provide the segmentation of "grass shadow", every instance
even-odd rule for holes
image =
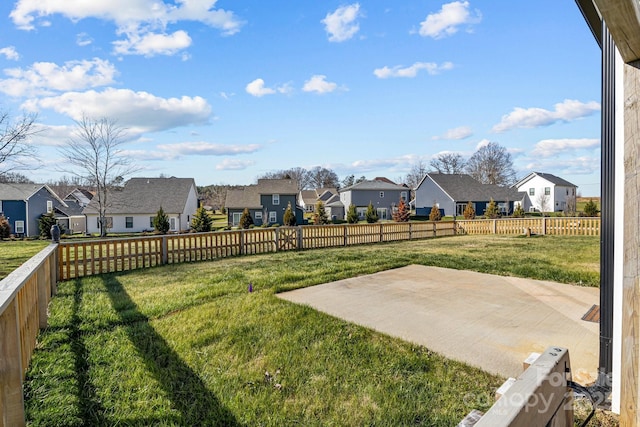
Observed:
[[[163,421],[172,425],[205,426],[236,426],[240,425],[233,415],[207,387],[200,377],[187,365],[165,340],[149,323],[149,319],[141,313],[116,276],[106,275],[102,279],[112,303],[122,323],[126,325],[124,329],[130,341],[144,361],[146,369],[151,373],[166,394],[172,406],[180,415],[179,420],[172,417]],[[159,421],[155,418],[148,420],[136,419],[134,424],[154,424]]]

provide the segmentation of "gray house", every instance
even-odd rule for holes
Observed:
[[[451,216],[456,215],[462,215],[467,203],[471,201],[477,215],[483,215],[492,198],[503,214],[513,213],[514,205],[523,203],[526,194],[518,192],[516,188],[503,187],[495,185],[483,184],[466,174],[451,174],[427,173],[415,189],[415,206],[417,215],[428,215],[435,204],[443,215]]]
[[[236,189],[228,189],[225,205],[227,212],[229,226],[238,226],[244,209],[248,209],[255,225],[272,224],[283,224],[286,208],[290,205],[296,216],[297,224],[303,224],[303,209],[297,204],[298,192],[298,185],[296,180],[290,179],[259,179],[257,185],[251,185]]]
[[[392,213],[402,198],[407,203],[410,189],[405,186],[396,184],[385,178],[377,178],[373,180],[366,180],[345,188],[339,190],[340,202],[346,211],[351,204],[355,205],[360,218],[364,219],[368,205],[371,203],[376,210],[380,220],[388,220],[392,219]],[[331,207],[332,216],[334,214],[334,208],[338,207],[334,201],[326,204]],[[341,219],[346,219],[344,212]]]
[[[19,236],[37,237],[40,233],[39,226],[39,218],[44,214],[54,212],[54,207],[58,204],[63,207],[68,207],[66,203],[57,196],[47,185],[37,184],[0,183],[0,213],[8,219],[11,229],[12,234]]]

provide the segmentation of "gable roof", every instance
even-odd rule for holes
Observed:
[[[342,193],[347,191],[360,190],[377,190],[381,191],[388,190],[406,191],[409,189],[406,187],[401,185],[395,184],[387,180],[373,179],[375,180],[368,180],[362,181],[351,186],[340,189],[339,192]]]
[[[110,193],[109,206],[108,210],[109,214],[155,214],[161,206],[167,214],[182,213],[185,207],[192,187],[197,192],[194,178],[172,178],[132,178],[126,182],[123,188],[114,190]],[[84,210],[85,214],[97,213],[97,198],[94,198]]]
[[[233,209],[245,208],[254,209],[262,209],[260,197],[262,195],[278,194],[281,195],[295,195],[297,200],[298,190],[298,184],[296,180],[292,179],[259,179],[258,184],[250,185],[239,188],[229,189],[226,196],[225,207]]]
[[[60,214],[55,216],[64,216],[68,217],[75,216],[82,216],[83,206],[78,203],[77,201],[73,200],[65,200],[66,206],[60,204],[56,204],[53,209]]]
[[[75,201],[82,205],[86,205],[90,202],[93,197],[93,193],[85,189],[76,188],[67,195],[64,199],[66,201]]]
[[[300,197],[304,203],[308,205],[315,204],[315,203],[317,199],[317,195],[315,190],[301,190],[300,193]]]
[[[416,188],[419,188],[426,179],[430,179],[448,195],[455,201],[489,201],[491,198],[497,201],[510,200],[520,200],[525,196],[514,188],[488,184],[483,184],[466,174],[452,174],[428,173],[420,182]]]
[[[55,192],[45,184],[19,183],[0,183],[0,200],[21,200],[26,201],[43,188],[45,188],[51,195],[54,198],[61,204],[66,206],[65,202],[59,198]]]
[[[513,187],[518,187],[524,184],[536,176],[538,176],[548,181],[553,184],[558,186],[569,187],[577,187],[577,186],[559,177],[549,173],[531,172],[531,173],[513,185]]]

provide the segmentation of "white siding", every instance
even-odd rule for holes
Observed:
[[[575,198],[575,187],[556,186],[551,182],[544,178],[536,175],[518,187],[518,191],[526,193],[524,209],[527,211],[532,207],[539,211],[543,210],[541,204],[543,198],[547,198],[544,211],[562,211],[566,209],[569,201]],[[546,187],[550,188],[550,195],[544,196]],[[535,195],[530,195],[530,189],[534,189]],[[569,193],[567,196],[567,189]]]

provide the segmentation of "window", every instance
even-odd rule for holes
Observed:
[[[125,228],[133,228],[133,217],[125,217]]]
[[[359,219],[363,219],[366,217],[366,213],[367,209],[366,207],[358,207],[357,210],[358,217]]]
[[[549,194],[550,196],[550,187],[545,187],[544,190],[544,194],[548,196]]]
[[[382,198],[384,198],[384,191],[380,191],[379,197]]]
[[[498,208],[501,214],[508,214],[508,203],[498,203]]]
[[[272,204],[275,205],[279,205],[280,203],[280,199],[279,194],[273,194],[272,197]]]
[[[259,212],[255,212],[255,219],[258,220],[262,220],[262,212],[258,211]]]
[[[154,223],[155,217],[151,216],[153,217],[149,217],[149,224],[150,228],[154,228]]]
[[[573,188],[572,191],[572,195],[575,195],[575,188]]]
[[[15,221],[15,233],[18,234],[24,234],[25,232],[25,228],[24,221]]]
[[[569,190],[567,187],[566,192],[567,197],[569,194]]]
[[[530,196],[534,196],[535,194],[535,188],[529,188],[529,194]]]
[[[170,220],[170,230],[175,231],[177,231],[177,224],[176,219],[175,217],[171,217]]]
[[[113,217],[105,217],[104,219],[106,226],[107,229],[113,228]],[[100,229],[101,227],[100,221],[100,217],[97,217],[97,228]]]
[[[232,215],[232,226],[238,226],[240,222],[241,215],[243,215],[239,212],[234,212]]]
[[[273,211],[270,211],[269,214],[269,223],[276,223],[277,221],[277,212]]]
[[[407,201],[407,193],[408,192],[405,191],[401,192],[400,196],[401,200],[406,201]]]
[[[51,213],[53,210],[53,201],[48,200],[46,203],[47,205],[47,213]]]
[[[379,219],[382,220],[387,220],[388,218],[387,214],[388,212],[386,208],[377,208],[377,214]]]

